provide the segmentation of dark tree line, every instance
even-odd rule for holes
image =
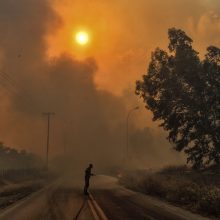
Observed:
[[[213,46],[208,46],[204,60],[200,59],[198,52],[193,49],[192,45],[193,41],[184,31],[173,28],[168,30],[169,40],[169,51],[167,52],[158,48],[152,53],[151,61],[149,65],[147,73],[144,75],[142,80],[136,82],[136,94],[140,96],[146,104],[146,108],[153,111],[153,121],[161,121],[160,125],[169,133],[168,138],[170,142],[174,143],[176,151],[184,151],[188,156],[188,161],[198,168],[213,163],[220,164],[220,49]]]
[[[0,143],[0,170],[7,169],[28,169],[37,168],[42,166],[42,162],[40,158],[37,156],[31,153],[29,153],[24,150],[18,150],[13,148],[7,147],[2,143]]]

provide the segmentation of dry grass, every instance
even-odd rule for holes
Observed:
[[[121,178],[119,182],[127,187],[140,192],[150,195],[155,196],[170,202],[176,205],[181,206],[192,211],[201,213],[207,215],[218,217],[220,217],[220,175],[216,173],[208,172],[198,172],[176,167],[177,168],[171,168],[158,172],[152,172],[140,171],[136,172],[128,173]]]
[[[34,192],[42,188],[43,184],[40,182],[35,182],[30,183],[29,181],[29,183],[10,185],[9,185],[3,188],[0,192],[0,209],[6,208],[8,206],[29,195]]]
[[[6,208],[8,206],[27,196],[36,191],[40,189],[46,184],[53,179],[53,176],[48,175],[44,172],[40,171],[38,172],[28,173],[24,175],[17,175],[21,173],[19,173],[13,172],[13,175],[9,175],[0,178],[0,187],[1,185],[0,192],[0,209]]]

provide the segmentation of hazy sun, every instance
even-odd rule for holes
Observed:
[[[88,33],[84,31],[79,31],[81,32],[77,32],[75,36],[75,39],[78,44],[82,45],[86,45],[89,41],[89,34]]]

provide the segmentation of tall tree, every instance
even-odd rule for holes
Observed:
[[[184,31],[173,28],[168,30],[169,42],[169,53],[158,48],[153,52],[147,73],[144,75],[142,80],[136,82],[136,94],[140,96],[146,104],[146,108],[152,111],[154,121],[161,121],[160,125],[169,132],[168,138],[170,142],[174,143],[176,151],[184,151],[188,156],[188,162],[190,162],[196,167],[200,167],[206,164],[215,163],[220,163],[220,72],[220,49],[212,46],[207,49],[207,53],[203,62],[199,59],[198,52],[193,49],[192,45],[193,41]]]

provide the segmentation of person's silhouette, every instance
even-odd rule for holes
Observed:
[[[89,195],[88,190],[90,181],[90,177],[95,175],[91,172],[92,167],[93,169],[93,164],[89,164],[89,166],[90,167],[86,168],[85,173],[85,180],[84,193],[85,195]]]

